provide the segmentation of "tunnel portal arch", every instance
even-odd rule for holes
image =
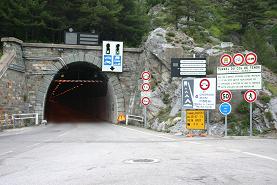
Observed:
[[[107,83],[108,87],[110,90],[109,96],[111,96],[110,98],[111,102],[110,113],[111,117],[110,117],[109,121],[115,123],[118,116],[120,112],[125,112],[125,103],[122,88],[117,76],[115,73],[104,73],[107,78]],[[43,83],[40,83],[38,89],[36,102],[35,111],[39,113],[41,117],[41,119],[45,119],[45,114],[47,98],[47,95],[52,82],[55,78],[55,75],[61,70],[65,67],[61,63],[57,62],[53,63],[53,68],[57,69],[53,75],[43,76]],[[101,58],[89,54],[79,53],[75,53],[77,54],[72,54],[62,57],[62,59],[66,65],[69,65],[74,63],[83,62],[94,65],[95,66],[99,69],[101,69]]]

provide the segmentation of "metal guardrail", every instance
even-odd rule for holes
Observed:
[[[126,125],[128,125],[129,120],[132,120],[144,123],[144,118],[142,116],[130,115],[127,114],[126,117]]]
[[[35,125],[38,125],[38,113],[27,113],[23,114],[12,114],[12,121],[15,126],[16,124],[16,120],[20,120],[31,119],[35,119]]]

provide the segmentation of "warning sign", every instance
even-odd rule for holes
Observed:
[[[205,111],[201,110],[187,110],[186,113],[186,128],[189,129],[197,130],[201,130],[205,129]]]

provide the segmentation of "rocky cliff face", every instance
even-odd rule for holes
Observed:
[[[160,131],[186,134],[188,132],[185,127],[185,121],[181,122],[181,78],[170,78],[170,70],[171,58],[188,57],[193,57],[193,55],[207,58],[209,76],[216,77],[216,68],[219,64],[220,55],[226,52],[231,53],[241,52],[245,53],[248,51],[243,51],[241,47],[236,46],[232,43],[218,41],[215,45],[209,44],[200,47],[195,43],[193,39],[181,31],[177,31],[172,28],[165,29],[161,28],[157,28],[150,33],[145,44],[144,59],[146,62],[145,69],[150,70],[153,76],[152,81],[152,87],[153,91],[152,96],[152,103],[148,108],[148,116],[150,121],[148,126],[155,130]],[[272,98],[270,102],[266,103],[257,100],[257,105],[254,111],[254,125],[257,131],[262,132],[270,128],[277,128],[276,109],[276,98]],[[208,129],[208,133],[211,135],[223,135],[224,130],[223,119],[218,110],[213,110],[209,112],[211,120]],[[277,83],[276,75],[264,68],[263,78],[273,84]],[[233,97],[242,102],[242,96],[241,92],[235,92]],[[267,96],[274,96],[265,88],[258,93],[266,93]],[[269,111],[272,115],[270,121],[267,115]],[[235,101],[233,106],[238,107],[238,101]],[[219,99],[217,102],[220,103]]]

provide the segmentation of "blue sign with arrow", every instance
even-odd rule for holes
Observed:
[[[226,116],[231,113],[232,109],[231,104],[230,104],[226,102],[224,103],[222,103],[219,107],[219,111],[225,116]]]

